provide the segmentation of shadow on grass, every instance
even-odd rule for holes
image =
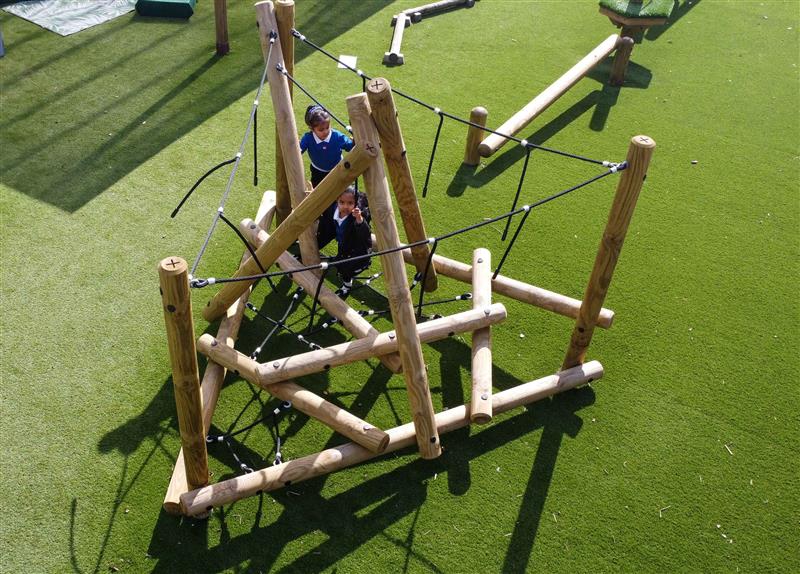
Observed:
[[[600,132],[604,129],[612,107],[616,105],[621,87],[612,86],[607,83],[610,73],[613,59],[609,57],[592,69],[586,76],[602,84],[602,88],[591,92],[524,139],[533,144],[543,146],[551,138],[570,125],[590,110],[594,109],[589,125],[592,130]],[[525,150],[519,145],[506,144],[509,148],[503,153],[497,156],[481,169],[476,166],[460,165],[447,188],[447,194],[452,197],[462,196],[467,188],[479,188],[489,183],[525,157]],[[647,89],[652,79],[651,70],[630,61],[625,78],[624,87],[628,88]],[[530,162],[535,162],[546,151],[532,150]],[[529,169],[534,166],[530,163]]]
[[[31,23],[7,20],[20,35],[11,34],[4,21],[8,54],[4,60],[3,84],[5,113],[0,124],[4,152],[0,157],[0,182],[31,197],[72,213],[176,140],[258,87],[263,64],[251,3],[229,5],[228,14],[233,54],[220,58],[213,55],[213,10],[198,11],[190,22],[134,16],[117,19],[66,38],[43,33]],[[389,0],[354,3],[333,22],[325,2],[302,2],[297,5],[297,26],[315,43],[323,45],[384,7]],[[219,158],[197,157],[198,165],[213,165]],[[310,51],[298,46],[296,60],[302,60]],[[245,116],[237,129],[244,132]],[[220,150],[220,157],[232,150]]]
[[[342,493],[326,498],[320,494],[327,477],[321,477],[273,492],[271,497],[278,505],[279,517],[266,526],[260,526],[267,497],[261,494],[250,532],[232,538],[227,526],[235,512],[235,504],[217,511],[206,521],[186,521],[179,527],[179,519],[162,512],[153,533],[148,553],[159,562],[152,572],[172,572],[181,570],[217,572],[244,566],[253,571],[271,571],[288,544],[302,536],[322,530],[327,539],[307,551],[277,572],[302,572],[323,571],[373,539],[381,538],[407,551],[404,572],[421,568],[436,572],[443,572],[434,554],[427,555],[414,549],[417,515],[427,498],[427,484],[437,473],[459,474],[459,468],[501,445],[542,428],[542,435],[502,571],[526,572],[563,435],[576,436],[583,424],[576,411],[595,402],[592,388],[585,387],[556,398],[544,400],[529,406],[523,413],[479,431],[472,438],[460,440],[452,433],[447,435],[448,449],[441,458],[431,461],[419,459],[362,483]],[[385,532],[394,524],[412,515],[408,534],[403,538],[396,538]],[[221,533],[221,543],[209,549],[207,531],[210,524],[218,525]],[[400,454],[412,454],[415,449],[406,449]],[[180,553],[175,551],[181,541]]]
[[[699,4],[701,0],[684,0],[680,3],[679,0],[675,0],[673,9],[667,23],[661,26],[650,27],[645,34],[644,39],[651,41],[657,40],[691,10]]]

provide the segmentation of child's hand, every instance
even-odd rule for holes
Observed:
[[[358,207],[355,207],[352,212],[356,221],[359,225],[363,223],[363,217],[361,211]]]

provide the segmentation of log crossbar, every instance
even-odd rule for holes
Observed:
[[[273,360],[259,365],[256,375],[260,384],[271,384],[326,370],[339,366],[397,351],[398,347],[397,335],[393,330],[376,336],[343,343],[329,347]],[[443,339],[456,334],[487,328],[504,320],[507,316],[505,307],[501,303],[496,303],[416,325],[420,342],[425,343]]]
[[[263,492],[271,491],[367,461],[378,455],[355,443],[348,443],[278,465],[259,470],[186,493],[180,497],[184,514],[191,516],[203,515],[211,509]],[[573,368],[550,375],[497,393],[492,396],[493,412],[498,414],[580,386],[601,378],[603,374],[603,367],[598,361],[591,361]],[[438,432],[443,434],[470,425],[470,406],[467,404],[435,414],[435,420]],[[386,431],[390,438],[384,453],[391,453],[415,444],[416,438],[413,422]]]
[[[498,274],[491,282],[493,292],[577,320],[580,310],[582,301]],[[434,253],[432,264],[439,274],[455,279],[468,284],[472,283],[472,266]],[[611,328],[615,312],[606,308],[601,308],[597,320],[596,325],[602,328]],[[404,261],[411,266],[415,263],[409,249],[402,250]]]

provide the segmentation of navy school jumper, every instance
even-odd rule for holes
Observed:
[[[317,234],[318,247],[321,249],[336,238],[338,245],[337,254],[335,260],[340,260],[367,254],[372,249],[371,230],[367,219],[368,213],[364,213],[364,218],[361,224],[356,223],[355,218],[352,213],[343,221],[340,229],[341,239],[337,238],[337,223],[333,217],[338,207],[336,201],[320,216]],[[367,258],[351,263],[343,263],[336,266],[338,272],[343,281],[349,281],[357,274],[370,266],[371,259]]]

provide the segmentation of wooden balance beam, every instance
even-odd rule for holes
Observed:
[[[461,7],[470,8],[474,6],[476,0],[441,0],[421,6],[404,10],[400,13],[407,15],[413,23],[417,23],[421,21],[423,17],[429,16]],[[395,16],[392,21],[392,25],[395,25]]]
[[[376,454],[355,443],[348,443],[278,465],[262,469],[186,493],[180,497],[183,513],[189,516],[203,516],[212,509],[263,492],[267,492],[330,473],[375,458]],[[593,361],[497,393],[492,396],[492,411],[498,414],[580,386],[599,379],[603,376],[603,367],[598,361]],[[435,414],[435,421],[438,431],[443,434],[470,425],[470,405],[463,405]],[[415,444],[416,436],[413,422],[386,431],[390,439],[384,453],[391,453]]]
[[[328,347],[273,360],[260,365],[257,375],[260,384],[272,384],[282,381],[327,370],[331,368],[398,351],[397,335],[393,330],[374,337],[351,341]],[[427,343],[465,332],[481,330],[504,320],[508,316],[505,308],[501,303],[492,304],[422,323],[417,325],[417,332],[420,342]]]
[[[507,136],[514,136],[565,93],[593,68],[602,61],[613,51],[617,48],[621,40],[617,34],[610,36],[531,101],[499,127],[496,131]],[[479,154],[484,157],[489,157],[509,141],[508,138],[495,134],[489,134],[478,147]]]
[[[273,396],[283,401],[291,401],[294,408],[315,419],[359,444],[370,452],[379,453],[385,449],[388,443],[388,435],[372,425],[310,391],[290,381],[269,385],[261,384],[258,379],[258,363],[232,348],[219,342],[209,334],[204,334],[197,340],[197,350],[214,361],[235,372],[250,382],[261,387]]]

